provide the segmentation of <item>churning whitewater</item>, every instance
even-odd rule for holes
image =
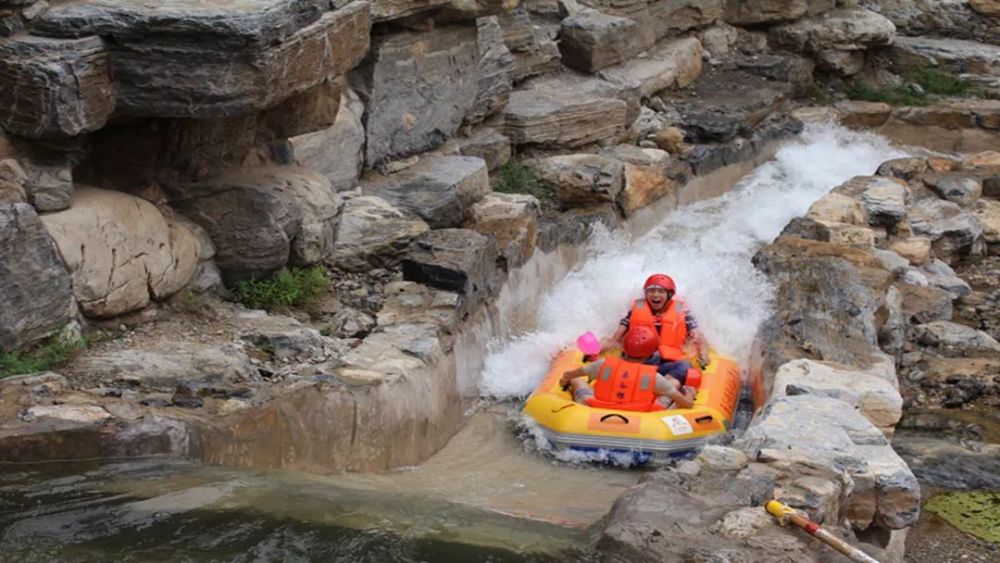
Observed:
[[[581,263],[541,300],[535,331],[491,344],[480,386],[481,396],[499,398],[525,397],[542,379],[554,354],[569,345],[581,334],[589,330],[602,337],[611,334],[632,300],[641,296],[641,281],[657,271],[672,275],[678,286],[678,296],[686,302],[714,349],[741,362],[747,358],[758,326],[769,314],[772,289],[750,262],[758,247],[773,240],[792,218],[803,215],[812,204],[831,189],[855,176],[873,174],[882,161],[906,155],[882,138],[827,124],[808,126],[800,139],[781,148],[773,160],[757,168],[727,195],[679,209],[664,217],[650,232],[632,239],[622,230],[612,233],[598,227],[591,236]]]

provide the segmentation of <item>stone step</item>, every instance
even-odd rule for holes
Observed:
[[[572,148],[590,144],[619,135],[625,130],[627,103],[618,99],[539,89],[529,89],[513,92],[504,113],[505,121],[504,133],[516,145],[539,145]]]

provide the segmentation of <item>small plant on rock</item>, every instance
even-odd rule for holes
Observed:
[[[60,367],[72,359],[77,353],[86,348],[88,342],[84,339],[69,341],[57,338],[46,344],[27,352],[12,351],[8,352],[0,352],[0,379],[17,375],[47,371]]]
[[[495,192],[506,193],[515,193],[526,194],[534,196],[542,202],[550,202],[554,200],[554,195],[552,191],[539,177],[535,169],[515,160],[510,160],[499,168],[499,180],[494,187]]]
[[[234,300],[250,308],[271,310],[284,307],[294,307],[306,305],[314,301],[326,291],[329,281],[325,268],[320,265],[309,268],[296,268],[284,269],[269,278],[261,280],[251,280],[239,282],[232,290]]]

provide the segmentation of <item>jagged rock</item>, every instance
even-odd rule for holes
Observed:
[[[838,245],[783,237],[777,243],[764,247],[754,258],[754,265],[778,285],[775,302],[781,304],[773,316],[762,324],[754,344],[760,354],[760,371],[765,389],[769,388],[770,380],[779,366],[793,359],[804,358],[835,362],[846,365],[867,365],[879,351],[877,345],[877,329],[875,315],[878,305],[870,289],[863,284],[857,267],[847,260],[854,254],[861,264],[874,264],[874,258],[870,254]]]
[[[658,0],[647,3],[650,16],[650,24],[657,39],[670,35],[676,35],[694,29],[710,25],[723,17],[725,0]]]
[[[994,17],[1000,17],[1000,1],[994,0],[970,0],[969,3],[970,7],[977,12],[984,15]]]
[[[111,65],[103,39],[96,37],[66,40],[23,35],[0,41],[0,125],[12,133],[31,138],[70,137],[102,128],[115,109],[115,86],[112,82]]]
[[[771,396],[778,397],[789,395],[811,395],[834,398],[847,404],[856,409],[873,424],[888,435],[892,435],[892,430],[901,417],[903,401],[894,378],[891,382],[879,376],[856,369],[829,363],[802,359],[792,361],[781,366],[776,374]]]
[[[461,301],[460,294],[444,291],[410,281],[402,281],[388,283],[384,290],[385,301],[377,317],[379,326],[432,321],[446,331],[451,332],[459,322],[458,312]]]
[[[837,9],[815,17],[806,18],[793,23],[777,26],[770,31],[770,41],[782,48],[816,53],[830,49],[847,51],[867,49],[871,47],[891,45],[894,40],[896,28],[890,20],[872,11],[861,9]]]
[[[484,160],[489,171],[495,170],[510,160],[511,156],[511,144],[510,139],[491,128],[485,128],[478,131],[468,138],[457,140],[458,152],[464,156],[477,157]]]
[[[474,108],[477,98],[480,54],[476,26],[456,25],[420,32],[410,31],[387,34],[373,41],[366,63],[353,74],[355,85],[366,102],[366,162],[368,166],[378,166],[389,160],[425,151],[441,144],[455,133],[459,126]]]
[[[329,328],[332,334],[339,338],[354,338],[363,337],[373,330],[377,324],[374,317],[362,311],[348,307],[346,307],[333,314],[329,321]]]
[[[971,288],[969,284],[956,275],[955,271],[947,264],[936,259],[926,266],[927,276],[929,283],[948,292],[952,299],[958,299],[971,293]]]
[[[361,384],[369,384],[394,381],[407,376],[421,375],[427,377],[425,370],[426,366],[440,360],[443,353],[437,326],[431,323],[422,322],[409,324],[397,324],[381,327],[371,334],[357,347],[344,356],[345,366],[339,368],[335,371],[340,378],[352,383]]]
[[[648,6],[650,0],[580,0],[579,4],[586,7],[594,9],[603,13],[635,19],[649,13]],[[566,12],[567,2],[559,2],[561,11]],[[534,2],[537,0],[530,0],[529,1]],[[578,6],[577,11],[581,8]]]
[[[219,346],[189,342],[171,342],[167,341],[148,347],[87,354],[74,361],[71,368],[75,376],[99,381],[116,382],[141,386],[145,389],[172,392],[180,385],[195,389],[224,391],[242,387],[249,383],[259,380],[259,376],[246,354],[234,345]]]
[[[559,48],[564,64],[584,72],[593,73],[600,69],[632,58],[650,45],[652,39],[640,32],[639,23],[627,18],[603,14],[595,10],[584,10],[579,13],[562,20],[561,24]]]
[[[440,8],[449,4],[452,0],[374,0],[372,3],[372,17],[374,22],[382,22],[402,19],[406,17],[426,11]]]
[[[267,0],[229,10],[207,9],[198,2],[177,2],[166,6],[136,3],[126,0],[99,0],[56,6],[37,21],[37,32],[61,36],[99,35],[115,37],[111,59],[117,94],[117,111],[135,116],[210,117],[237,115],[263,109],[353,68],[369,48],[370,3],[358,0],[331,12],[322,2],[292,3],[281,0]]]
[[[951,130],[956,130],[966,128],[973,128],[996,129],[1000,123],[1000,100],[982,100],[960,99],[925,107],[910,107],[898,108],[893,114],[892,119],[907,124],[925,126],[936,126]]]
[[[306,169],[287,167],[263,167],[233,173],[198,183],[176,183],[168,186],[172,206],[207,230],[217,249],[216,260],[227,283],[266,275],[289,264],[308,265],[323,259],[332,249],[337,230],[342,200],[325,177]]]
[[[737,470],[741,469],[747,465],[749,460],[744,452],[738,449],[715,445],[706,445],[694,460],[706,468],[726,470]]]
[[[332,126],[321,130],[293,137],[288,139],[292,155],[291,159],[294,164],[315,170],[327,178],[335,191],[343,191],[355,187],[364,163],[364,152],[365,132],[362,120],[365,108],[359,97],[349,88],[343,92],[335,121]]]
[[[598,74],[601,78],[610,82],[623,85],[637,83],[640,97],[648,97],[666,89],[687,87],[701,75],[703,50],[700,42],[692,37],[663,42],[650,49],[646,55],[633,58],[617,66],[605,69]],[[634,112],[630,112],[627,118],[635,119]]]
[[[471,215],[471,207],[486,195],[490,189],[485,161],[476,157],[456,156],[425,157],[415,165],[395,174],[376,178],[363,186],[363,193],[380,197],[402,210],[415,214],[425,220],[432,228],[455,227],[462,225]]]
[[[47,419],[65,423],[71,423],[75,426],[94,426],[102,424],[113,418],[107,410],[97,405],[67,405],[37,406],[27,408],[23,418],[31,421]]]
[[[696,82],[692,91],[688,90],[681,95],[671,97],[668,103],[679,115],[674,124],[684,130],[694,143],[715,143],[730,140],[737,136],[751,138],[767,117],[784,108],[793,90],[791,85],[770,80],[742,71],[724,71],[715,73],[712,80],[704,80]]]
[[[924,237],[910,237],[908,238],[895,240],[889,243],[889,249],[904,257],[913,265],[921,265],[927,263],[930,258],[932,248],[931,239]]]
[[[737,68],[766,79],[790,84],[795,95],[800,96],[806,94],[814,84],[813,75],[815,64],[812,59],[804,56],[788,53],[777,53],[766,52],[757,54],[737,57],[736,63]]]
[[[972,82],[976,82],[986,86],[1000,87],[1000,46],[951,38],[944,39],[933,37],[898,37],[889,51],[890,59],[896,72],[918,69],[932,66],[944,69]]]
[[[819,221],[825,227],[826,231],[823,241],[835,244],[858,248],[869,251],[874,250],[875,244],[875,234],[873,230],[869,228],[851,224]]]
[[[538,234],[537,224],[540,213],[540,204],[534,196],[522,194],[491,193],[472,207],[472,218],[469,228],[494,237],[499,254],[505,261],[508,268],[516,267],[524,263],[533,253]]]
[[[27,176],[17,160],[9,158],[0,160],[0,205],[5,204],[22,203],[27,201],[27,193],[25,189],[25,185],[27,181]]]
[[[933,2],[922,0],[891,0],[868,4],[875,10],[892,20],[902,35],[918,37],[923,36],[932,36],[976,40],[995,44],[1000,42],[1000,31],[990,17],[977,13],[967,0],[937,0]]]
[[[623,213],[628,216],[663,198],[676,192],[677,183],[674,178],[681,176],[681,162],[672,158],[666,151],[651,148],[643,149],[628,145],[620,145],[602,150],[601,154],[624,162],[624,184],[619,200]]]
[[[914,327],[914,334],[917,341],[922,345],[935,348],[939,353],[949,357],[974,357],[984,355],[1000,355],[1000,344],[988,334],[982,331],[963,325],[943,320],[937,320]]]
[[[866,58],[865,51],[853,50],[826,49],[816,53],[816,59],[820,68],[837,74],[844,77],[854,76],[863,70]]]
[[[806,216],[817,221],[826,223],[831,222],[836,222],[854,225],[868,225],[868,214],[862,203],[853,198],[838,192],[830,192],[815,202],[808,210]]]
[[[339,346],[337,342],[321,335],[318,331],[292,318],[278,315],[269,315],[261,311],[247,311],[237,315],[236,320],[241,330],[242,339],[260,347],[279,360],[311,361],[321,361],[334,354]]]
[[[22,161],[26,175],[25,186],[29,200],[38,211],[60,211],[68,208],[72,205],[73,183],[71,164],[61,157],[56,156],[43,159],[26,158]]]
[[[670,154],[681,155],[684,153],[687,146],[684,140],[686,135],[680,128],[667,126],[660,129],[655,133],[653,139],[659,148]]]
[[[741,26],[757,24],[797,20],[806,14],[808,10],[808,0],[726,0],[725,21],[730,24]]]
[[[0,310],[0,351],[11,351],[29,346],[54,334],[72,321],[76,313],[69,276],[44,225],[32,207],[24,203],[0,204],[0,247],[4,248],[0,256],[0,300],[5,304]]]
[[[744,539],[756,536],[760,531],[773,525],[772,517],[764,510],[759,507],[745,507],[728,513],[712,528],[713,532],[729,538]]]
[[[876,321],[878,325],[878,341],[882,350],[888,354],[898,364],[900,360],[905,346],[907,323],[902,308],[902,297],[898,288],[894,285],[888,288],[876,313]],[[895,364],[892,364],[893,370],[895,373]]]
[[[948,292],[936,287],[922,286],[909,283],[902,283],[898,285],[902,298],[902,313],[909,322],[915,324],[924,323],[939,320],[950,320],[953,314],[952,299]]]
[[[540,179],[551,187],[560,203],[567,207],[578,207],[615,201],[622,190],[624,183],[624,165],[619,161],[597,155],[583,154],[575,154],[552,157],[540,160],[535,166]]]
[[[626,102],[611,98],[582,96],[569,92],[557,93],[536,89],[513,91],[504,113],[505,123],[504,132],[514,145],[539,145],[572,148],[614,137],[622,133],[626,126]]]
[[[877,102],[871,102],[846,100],[835,104],[835,108],[840,114],[840,121],[844,126],[860,128],[875,128],[884,124],[888,120],[893,108],[888,104]]]
[[[709,53],[713,58],[720,59],[724,59],[728,57],[735,47],[739,38],[739,29],[723,22],[719,22],[711,27],[710,27],[699,32],[697,36],[705,51]]]
[[[545,91],[558,97],[565,96],[568,91],[582,97],[611,98],[620,100],[626,103],[624,127],[637,117],[639,112],[642,81],[638,78],[625,73],[614,73],[608,72],[621,67],[613,67],[599,72],[597,76],[587,75],[570,72],[564,72],[531,80],[526,83],[526,87]]]
[[[907,218],[907,209],[906,204],[909,198],[909,189],[905,184],[887,178],[876,176],[859,176],[837,187],[834,191],[857,199],[865,206],[871,224],[892,228]]]
[[[415,241],[402,263],[404,279],[421,283],[437,288],[463,295],[465,311],[472,311],[495,290],[497,250],[493,238],[469,229],[438,229],[424,234]]]
[[[515,60],[515,70],[514,81],[519,82],[532,76],[553,72],[561,67],[559,50],[556,42],[544,36],[532,23],[527,12],[522,6],[515,11],[497,16],[504,31],[504,40]]]
[[[935,255],[948,262],[971,254],[975,255],[982,252],[983,240],[983,229],[974,216],[953,202],[929,198],[918,201],[909,208],[909,218],[911,227],[914,233],[926,236],[931,239]]]
[[[937,174],[923,178],[924,183],[940,196],[945,199],[965,207],[971,207],[982,196],[982,184],[975,176],[969,173],[954,172]]]
[[[874,255],[884,269],[888,270],[894,274],[899,275],[911,269],[909,260],[892,250],[876,249]]]
[[[487,17],[477,20],[477,41],[479,53],[478,84],[475,104],[466,118],[467,122],[476,123],[501,110],[506,104],[513,87],[513,83],[516,66],[515,59],[504,42],[503,32],[496,17]]]
[[[802,474],[829,477],[842,484],[845,473],[854,486],[840,484],[843,497],[841,512],[857,529],[864,529],[874,524],[886,529],[899,529],[915,524],[920,512],[920,488],[916,479],[905,463],[892,449],[882,432],[854,409],[845,409],[842,402],[831,398],[808,395],[777,397],[769,402],[751,424],[738,443],[748,451],[750,456],[788,475],[798,476]]]
[[[73,206],[67,210],[42,216],[42,220],[56,244],[73,281],[73,292],[84,313],[96,317],[109,317],[140,309],[149,304],[151,299],[161,300],[178,291],[190,281],[199,259],[199,243],[191,233],[178,224],[170,225],[154,205],[142,199],[122,193],[87,187],[78,187]]]
[[[353,272],[367,271],[373,268],[390,267],[397,265],[399,258],[408,248],[414,239],[429,230],[427,223],[418,218],[409,216],[379,197],[371,196],[357,196],[347,200],[343,210],[339,228],[329,260],[336,267]]]
[[[1000,202],[991,200],[982,199],[978,201],[972,209],[971,212],[983,228],[983,239],[992,247],[1000,244]]]

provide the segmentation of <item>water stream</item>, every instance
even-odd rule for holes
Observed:
[[[156,459],[90,466],[0,468],[0,561],[507,561],[571,559],[591,542],[594,527],[622,491],[636,482],[642,471],[569,464],[545,456],[517,437],[511,421],[517,398],[527,395],[542,377],[553,354],[586,330],[609,334],[648,273],[670,272],[713,345],[727,355],[745,359],[757,326],[768,314],[771,289],[749,262],[754,252],[828,190],[855,175],[872,173],[880,162],[902,154],[880,138],[828,125],[812,127],[740,183],[729,195],[676,210],[645,233],[597,231],[577,256],[560,255],[558,266],[534,265],[514,276],[499,299],[481,379],[467,383],[483,397],[478,410],[444,449],[423,464],[387,474],[322,477],[294,473],[238,470]],[[469,367],[484,361],[482,355],[466,345],[459,360]]]

